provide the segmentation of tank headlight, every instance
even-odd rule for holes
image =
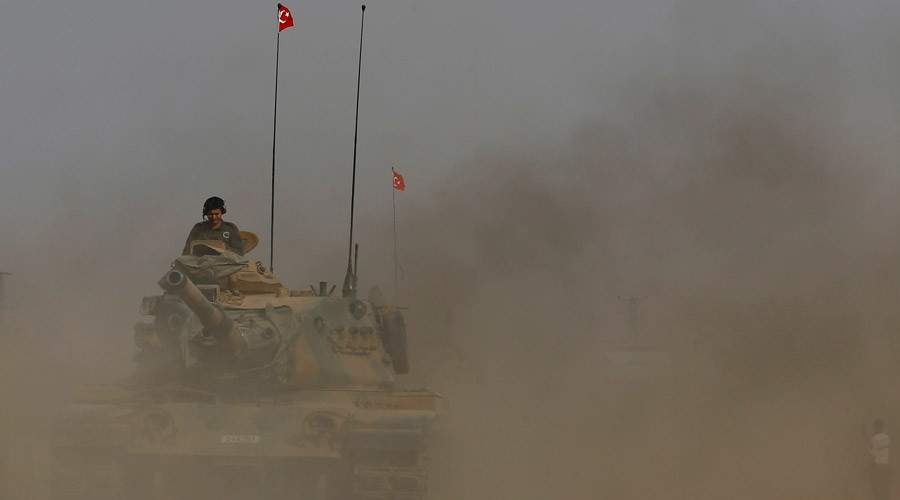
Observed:
[[[173,419],[170,415],[164,412],[154,411],[144,415],[142,420],[143,426],[143,436],[148,442],[155,443],[174,444],[176,431]]]
[[[332,416],[321,414],[311,416],[308,420],[307,424],[310,430],[317,433],[330,432],[335,432],[337,425],[333,417]]]
[[[365,304],[361,301],[357,300],[352,300],[349,305],[349,311],[352,316],[357,319],[361,319],[367,313],[367,308]]]
[[[328,414],[318,413],[309,416],[305,422],[305,432],[307,442],[315,446],[321,446],[326,445],[333,448],[337,436],[338,422],[334,416]]]

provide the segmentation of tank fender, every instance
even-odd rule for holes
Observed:
[[[109,448],[126,446],[132,442],[132,430],[129,425],[119,421],[131,413],[118,405],[74,405],[68,412],[55,422],[52,429],[50,442],[52,446],[61,447]]]
[[[385,349],[392,359],[393,369],[398,374],[406,374],[409,370],[409,364],[407,350],[407,341],[404,318],[401,312],[397,310],[391,310],[386,315],[384,338]]]

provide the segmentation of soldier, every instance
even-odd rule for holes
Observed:
[[[870,444],[869,453],[870,457],[868,473],[872,492],[872,498],[875,500],[890,500],[890,494],[891,472],[889,465],[890,453],[890,440],[888,435],[884,429],[885,427],[884,422],[880,417],[874,420],[873,429],[873,434],[870,439]]]
[[[243,255],[244,251],[244,244],[237,226],[231,222],[223,221],[222,217],[226,212],[224,200],[216,195],[207,199],[203,205],[203,214],[205,220],[194,225],[187,238],[182,254],[187,256],[191,251],[190,246],[192,241],[199,240],[217,240],[225,242],[227,250]]]

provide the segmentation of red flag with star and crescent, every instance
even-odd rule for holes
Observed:
[[[405,191],[405,184],[403,176],[397,172],[392,170],[393,176],[393,187],[398,190]]]
[[[287,28],[294,26],[294,23],[292,15],[289,9],[282,4],[278,3],[278,30],[279,32]]]

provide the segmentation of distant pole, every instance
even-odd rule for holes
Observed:
[[[276,149],[277,117],[278,74],[279,63],[280,41],[280,29],[276,36],[276,59],[275,82],[274,101],[273,124],[272,166],[271,187],[270,230],[270,272],[274,272],[273,264],[274,246],[274,207],[275,185]],[[279,5],[279,13],[280,11],[280,3]]]
[[[391,166],[392,176],[392,185],[391,189],[392,195],[393,219],[393,232],[394,254],[394,260],[395,304],[399,304],[399,294],[398,269],[399,267],[397,249],[397,238],[396,215],[396,188],[393,183],[394,173],[394,168]]]
[[[628,303],[628,308],[627,312],[629,336],[632,340],[637,341],[638,339],[638,329],[639,307],[641,303],[648,297],[644,296],[638,296],[631,295],[627,299],[620,296],[618,299]]]
[[[280,43],[280,32],[284,29],[293,26],[293,17],[288,8],[278,2],[277,7],[278,30],[276,37],[276,60],[274,101],[273,124],[272,165],[271,188],[270,229],[270,272],[274,271],[273,266],[274,244],[274,213],[276,150],[277,112],[278,78]]]

